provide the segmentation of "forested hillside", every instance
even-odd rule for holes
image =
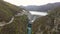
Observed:
[[[18,16],[14,16],[17,15],[19,13],[23,12],[23,9],[14,5],[11,4],[4,1],[0,0],[0,25],[4,24],[7,24],[3,26],[0,26],[0,34],[28,34],[26,33],[27,31],[27,20],[28,20],[26,15]],[[5,23],[8,23],[11,19],[13,17],[14,17],[14,21],[13,19],[12,23],[8,24]],[[2,23],[3,24],[1,24],[1,23]]]
[[[32,27],[33,29],[32,28],[33,32],[31,33],[36,34],[60,34],[60,6],[58,7],[57,7],[49,12],[48,11],[48,15],[46,16],[41,17],[35,20],[35,21],[32,26],[34,27]]]

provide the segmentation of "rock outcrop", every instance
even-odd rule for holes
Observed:
[[[46,16],[41,17],[35,20],[35,21],[32,26],[33,26],[32,29],[33,27],[32,31],[33,29],[33,34],[60,34],[60,7],[58,7],[54,9],[47,13],[49,14]]]

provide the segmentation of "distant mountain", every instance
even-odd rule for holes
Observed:
[[[49,3],[45,5],[37,6],[33,5],[23,6],[25,8],[30,11],[45,11],[43,12],[54,9],[55,7],[60,6],[60,2],[55,2],[57,3]]]

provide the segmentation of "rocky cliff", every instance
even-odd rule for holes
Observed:
[[[33,32],[31,33],[36,34],[60,34],[60,6],[58,7],[57,7],[49,12],[48,11],[48,15],[46,16],[41,17],[37,19],[36,20],[33,24],[32,26],[34,27],[32,27],[33,29],[32,28]]]

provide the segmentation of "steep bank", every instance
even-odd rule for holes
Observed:
[[[0,34],[26,34],[27,32],[27,20],[28,20],[26,15],[18,16],[14,16],[17,14],[23,12],[23,9],[14,5],[11,4],[3,1],[1,0],[0,1],[0,23],[5,24],[4,26],[0,26]],[[14,21],[13,19],[12,23],[8,24],[5,23],[8,23],[11,19],[13,17],[14,17]]]
[[[60,6],[57,7],[49,12],[48,11],[48,15],[46,16],[41,17],[35,20],[35,21],[32,26],[34,27],[32,27],[33,29],[32,28],[33,32],[31,33],[36,34],[60,34]]]

